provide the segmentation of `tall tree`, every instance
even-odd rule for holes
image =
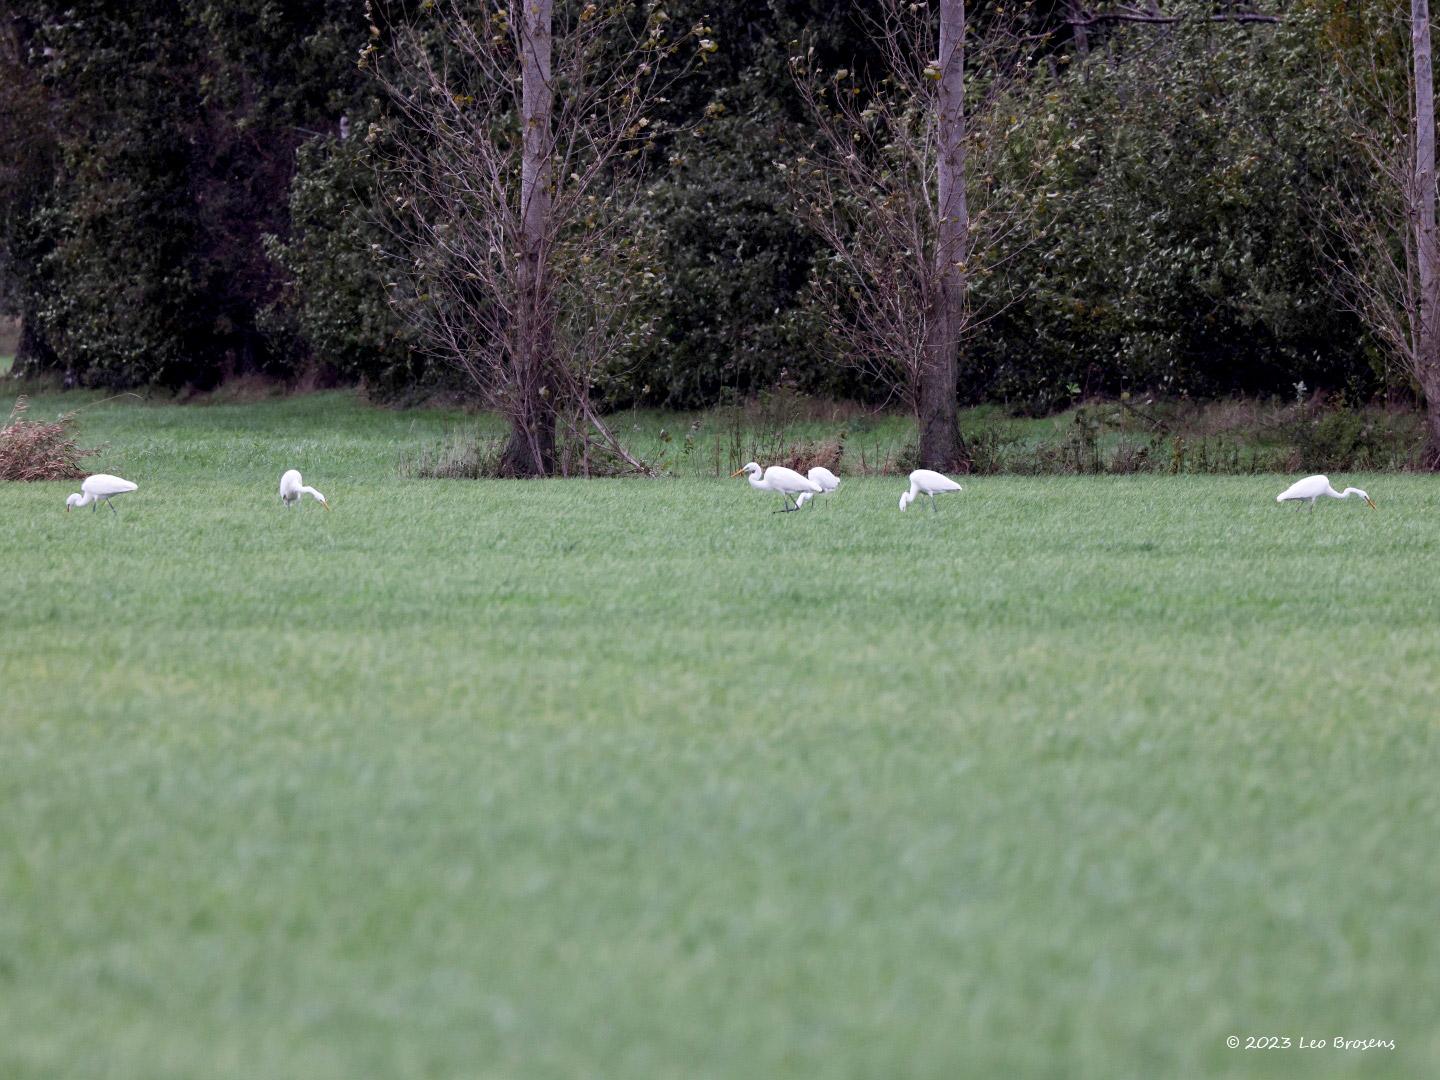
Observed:
[[[520,231],[519,294],[516,301],[517,363],[516,407],[512,414],[512,434],[503,458],[504,471],[518,475],[547,475],[553,471],[555,439],[554,388],[549,369],[553,323],[548,275],[546,241],[551,228],[554,145],[553,123],[552,44],[553,0],[523,0],[519,39],[522,80],[522,154],[520,196]]]
[[[820,301],[840,358],[895,389],[911,406],[918,422],[920,464],[933,469],[964,468],[969,458],[958,424],[957,378],[961,352],[975,326],[970,290],[977,275],[993,273],[992,255],[1032,211],[1023,173],[1002,191],[992,180],[996,156],[1004,149],[1001,107],[1031,66],[1030,45],[1000,20],[988,26],[978,46],[968,45],[965,0],[942,0],[938,23],[926,5],[884,0],[872,30],[882,58],[877,71],[824,70],[809,51],[793,59],[798,84],[817,133],[802,154],[785,163],[799,212],[829,253],[819,260]],[[983,89],[967,87],[967,67],[978,57],[984,70]]]
[[[1418,325],[1415,331],[1414,374],[1426,399],[1428,435],[1427,458],[1431,468],[1440,468],[1440,248],[1437,244],[1435,112],[1429,0],[1412,0],[1410,26],[1414,103],[1413,225],[1415,234],[1414,247],[1419,288]]]
[[[966,12],[964,0],[940,0],[939,75],[935,104],[936,156],[936,232],[933,313],[928,322],[929,337],[919,385],[920,413],[919,446],[921,465],[934,469],[949,469],[963,462],[965,455],[958,424],[957,351],[965,319],[969,225],[966,174],[965,50]]]
[[[671,78],[681,41],[694,36],[701,50],[714,47],[702,24],[673,39],[663,10],[636,4],[554,6],[553,0],[525,0],[520,7],[441,0],[394,28],[388,57],[378,47],[367,54],[386,90],[392,114],[377,142],[392,149],[385,168],[394,223],[396,296],[421,348],[469,375],[488,402],[508,416],[511,434],[499,463],[505,476],[542,476],[570,468],[556,453],[562,426],[586,446],[580,468],[588,468],[588,434],[597,433],[608,450],[634,466],[593,408],[591,388],[603,363],[633,335],[644,335],[643,308],[632,301],[655,277],[647,262],[652,244],[638,213],[643,163],[657,144],[655,108]]]
[[[1331,256],[1341,296],[1369,325],[1401,373],[1424,397],[1426,413],[1425,465],[1440,470],[1440,231],[1437,227],[1435,104],[1429,0],[1411,0],[1408,18],[1400,11],[1362,9],[1355,23],[1357,46],[1337,49],[1349,91],[1353,142],[1365,155],[1371,182],[1350,193],[1333,218],[1340,242]]]

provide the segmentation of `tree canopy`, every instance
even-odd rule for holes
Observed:
[[[400,395],[456,377],[422,350],[397,301],[384,202],[399,110],[357,58],[365,48],[386,49],[400,16],[424,5],[181,0],[136,6],[99,0],[15,0],[0,45],[0,303],[24,320],[21,368],[58,370],[80,385],[208,386],[251,371],[291,378],[307,371]],[[1042,411],[1087,393],[1143,388],[1181,394],[1292,393],[1296,383],[1370,397],[1397,381],[1364,320],[1334,298],[1331,269],[1348,241],[1327,228],[1330,207],[1379,184],[1346,137],[1355,114],[1342,53],[1404,83],[1406,56],[1356,29],[1367,15],[1344,0],[1307,0],[1245,8],[1265,20],[1216,19],[1236,5],[1172,0],[1162,23],[1103,17],[1128,6],[1051,3],[1015,5],[1005,18],[1030,43],[1025,76],[1006,88],[1000,118],[968,132],[979,158],[968,183],[975,207],[1025,200],[1024,227],[1007,231],[989,270],[971,281],[972,323],[959,354],[959,395]],[[645,325],[589,376],[602,403],[695,407],[782,384],[821,394],[881,399],[888,390],[827,346],[824,254],[785,174],[816,136],[790,61],[802,49],[817,68],[885,77],[869,7],[825,0],[742,0],[719,8],[678,0],[634,5],[635,16],[709,28],[705,47],[654,108],[659,137],[647,159],[641,214],[654,245],[654,286],[630,297]],[[972,2],[968,35],[979,42],[1000,20],[1004,4]],[[966,95],[987,94],[983,68],[975,69]]]

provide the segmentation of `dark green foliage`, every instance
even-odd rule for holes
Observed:
[[[816,326],[800,305],[808,279],[812,245],[788,213],[786,188],[773,163],[777,144],[783,144],[785,126],[772,112],[718,118],[678,143],[669,177],[653,189],[651,212],[663,235],[664,285],[657,291],[658,331],[652,345],[607,388],[616,403],[640,401],[683,409],[714,403],[724,391],[748,393],[788,380],[814,392],[836,392],[838,381],[814,360]]]
[[[34,196],[16,230],[23,242],[10,252],[32,349],[20,361],[48,360],[101,382],[141,382],[172,371],[185,363],[184,322],[201,297],[187,255],[196,245],[196,220],[184,211],[188,145],[182,130],[184,117],[194,114],[195,96],[184,88],[186,14],[175,4],[154,5],[146,18],[122,19],[101,4],[83,4],[65,14],[38,3],[26,8],[15,53],[9,59],[7,81],[32,83],[44,97],[41,109],[54,150],[28,179]]]
[[[387,393],[397,393],[426,381],[427,367],[420,355],[412,350],[389,302],[377,249],[386,237],[377,221],[375,176],[360,138],[341,139],[315,139],[301,147],[289,197],[291,234],[286,242],[270,237],[270,253],[290,276],[288,293],[270,313],[268,325],[294,331],[319,359],[347,380],[363,381]]]
[[[213,385],[229,375],[257,372],[287,379],[313,368],[399,396],[443,378],[402,340],[371,245],[385,242],[375,211],[376,181],[361,136],[381,110],[355,55],[373,37],[363,7],[352,0],[289,4],[268,0],[167,0],[136,6],[100,0],[11,0],[0,36],[0,307],[25,316],[18,365],[62,371],[84,384]],[[1192,397],[1239,392],[1289,395],[1296,382],[1366,400],[1381,386],[1373,344],[1326,283],[1321,223],[1334,192],[1365,202],[1375,186],[1342,134],[1337,51],[1359,55],[1376,39],[1376,9],[1348,0],[1288,4],[1284,25],[1107,26],[1090,31],[1088,59],[1080,57],[1056,0],[1043,0],[1020,14],[1043,60],[996,146],[976,155],[998,169],[975,178],[975,205],[1004,202],[1042,181],[1032,229],[1015,233],[993,274],[974,278],[979,329],[966,347],[964,395],[1042,414],[1089,394],[1147,387]],[[616,358],[595,389],[612,405],[700,406],[776,388],[874,400],[873,391],[832,360],[809,302],[818,253],[796,216],[775,163],[791,158],[807,136],[787,60],[796,46],[815,46],[817,63],[867,71],[877,62],[865,5],[835,0],[680,0],[665,7],[675,26],[709,25],[717,45],[671,93],[656,126],[668,131],[648,184],[647,232],[658,237],[657,282],[635,318],[656,332]],[[1404,84],[1404,50],[1387,38],[1375,66],[1382,84]],[[977,34],[1014,10],[987,0],[970,5]],[[405,1],[387,0],[373,13],[382,39]],[[1167,10],[1200,11],[1200,0],[1167,0]]]
[[[38,262],[46,247],[37,219],[49,193],[49,178],[53,175],[59,150],[51,125],[46,93],[37,74],[19,61],[27,46],[24,23],[14,20],[8,36],[0,34],[0,309],[23,318],[18,352],[23,356],[41,352],[34,334],[36,299],[33,283]]]
[[[641,355],[623,358],[604,390],[614,404],[645,402],[680,408],[708,406],[727,394],[750,394],[781,385],[830,396],[852,396],[863,392],[851,373],[827,363],[818,343],[822,325],[805,304],[815,244],[794,215],[783,177],[776,167],[804,139],[803,114],[789,68],[790,43],[806,35],[831,56],[853,62],[871,46],[859,10],[852,5],[803,0],[735,3],[718,10],[687,0],[670,8],[673,19],[685,26],[704,18],[714,29],[719,49],[689,74],[670,96],[667,120],[693,125],[671,145],[667,167],[657,174],[648,209],[662,233],[663,286],[657,290],[657,335]]]
[[[1028,98],[1015,103],[1016,174],[1039,167],[1043,186],[1039,235],[1020,237],[1010,274],[982,302],[1008,298],[1016,288],[1023,300],[986,325],[973,350],[971,394],[1005,397],[1044,411],[1083,393],[1135,386],[1202,395],[1235,391],[1285,391],[1296,381],[1339,387],[1354,379],[1374,386],[1360,323],[1338,307],[1323,275],[1324,255],[1318,242],[1327,192],[1356,162],[1335,134],[1339,127],[1316,22],[1297,11],[1282,28],[1186,25],[1159,37],[1146,27],[1115,34],[1107,49],[1036,85]]]
[[[62,368],[77,381],[93,384],[212,384],[234,372],[290,373],[305,358],[297,341],[262,330],[258,314],[279,295],[280,271],[264,252],[263,236],[287,230],[287,198],[297,147],[318,128],[335,129],[353,83],[345,57],[364,32],[347,5],[337,2],[289,6],[261,0],[236,3],[164,2],[137,7],[96,0],[66,5],[34,0],[17,5],[15,46],[6,58],[4,82],[41,88],[44,122],[55,149],[27,175],[32,198],[21,221],[8,228],[11,269],[30,340],[24,364]]]

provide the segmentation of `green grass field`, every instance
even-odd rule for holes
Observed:
[[[1417,1077],[1440,1073],[1439,968],[1440,585],[1436,584],[1440,482],[1425,476],[1351,476],[1381,507],[1330,503],[1310,514],[1274,504],[1280,477],[978,478],[937,512],[896,510],[903,480],[852,478],[815,512],[782,515],[741,480],[479,482],[402,480],[397,461],[462,420],[456,414],[369,411],[338,394],[251,405],[150,406],[119,400],[82,413],[82,442],[107,444],[92,466],[139,482],[112,514],[62,511],[72,484],[0,485],[8,603],[0,681],[0,1077],[39,1078],[384,1078]],[[1394,1050],[1228,1050],[1229,1035],[1394,1040]],[[275,482],[293,464],[335,505],[282,510]],[[37,398],[32,416],[91,399]]]

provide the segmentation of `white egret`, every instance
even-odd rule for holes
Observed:
[[[1360,497],[1373,509],[1375,504],[1365,491],[1354,487],[1348,487],[1342,492],[1336,492],[1325,475],[1312,475],[1294,483],[1277,497],[1277,504],[1292,500],[1298,504],[1306,501],[1313,510],[1318,497],[1326,496],[1337,499],[1344,499],[1352,495]]]
[[[92,504],[92,511],[98,509],[98,505],[102,502],[109,506],[113,513],[118,513],[109,501],[116,496],[137,490],[137,484],[109,474],[95,474],[86,478],[81,485],[82,492],[69,495],[66,502],[66,510]]]
[[[820,486],[821,492],[826,494],[834,492],[838,487],[841,481],[829,469],[817,466],[808,470],[808,479]],[[806,501],[814,497],[814,493],[804,492],[797,498],[797,505],[803,506]]]
[[[303,484],[302,475],[298,470],[292,469],[284,472],[280,480],[279,494],[282,501],[287,508],[292,507],[300,501],[303,494],[309,494],[317,501],[328,510],[330,509],[328,502],[323,494],[314,488]]]
[[[800,509],[798,505],[791,505],[794,496],[802,493],[817,494],[822,491],[820,484],[788,468],[773,466],[763,470],[757,463],[751,462],[735,472],[732,477],[745,473],[752,488],[763,491],[773,491],[781,494],[785,501],[780,512]]]
[[[909,474],[910,488],[900,498],[899,507],[901,511],[906,510],[907,506],[921,495],[929,495],[933,512],[936,508],[934,499],[937,494],[963,490],[960,484],[937,472],[931,470],[919,469]]]

